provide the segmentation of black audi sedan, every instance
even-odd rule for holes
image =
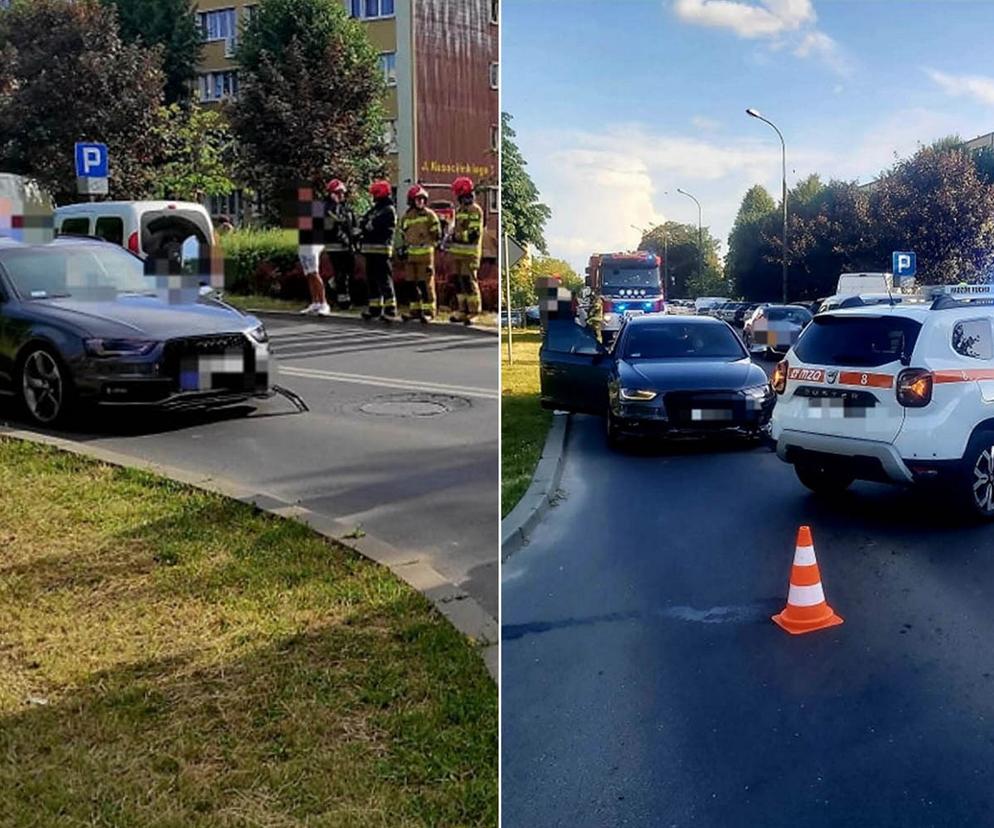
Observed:
[[[628,320],[610,351],[605,350],[588,331],[567,318],[551,319],[540,352],[541,403],[543,407],[605,416],[609,444],[615,445],[624,436],[670,436],[730,433],[759,438],[767,429],[776,399],[764,370],[752,363],[737,333],[726,323],[712,317],[648,315]]]
[[[81,405],[160,407],[173,410],[233,404],[271,395],[273,364],[265,327],[257,320],[209,296],[200,296],[196,286],[182,289],[162,278],[147,276],[142,260],[116,246],[95,240],[39,245],[0,243],[0,394],[17,400],[35,423],[47,425],[63,422]]]

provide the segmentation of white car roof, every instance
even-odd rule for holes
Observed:
[[[157,211],[173,209],[192,210],[206,213],[206,208],[199,203],[179,201],[104,201],[91,203],[87,202],[61,206],[57,208],[56,212],[64,214],[83,213],[89,213],[109,207],[122,207],[132,209],[138,212]]]

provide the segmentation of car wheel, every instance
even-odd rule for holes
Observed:
[[[613,416],[608,412],[605,418],[607,443],[610,448],[615,450],[620,448],[622,440],[622,436]]]
[[[50,348],[43,346],[31,346],[20,362],[19,379],[20,401],[25,411],[32,420],[40,425],[49,426],[64,421],[72,406],[74,388],[69,372],[60,358]]]
[[[994,520],[994,432],[983,432],[974,436],[969,443],[964,459],[960,498],[972,513],[986,520]]]
[[[838,494],[846,490],[854,481],[854,476],[820,463],[809,461],[795,463],[794,469],[799,480],[805,487],[818,494],[827,495]]]

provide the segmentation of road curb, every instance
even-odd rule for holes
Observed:
[[[498,338],[499,329],[475,325],[466,326],[445,322],[434,322],[426,326],[415,322],[405,323],[398,321],[394,328],[388,328],[382,323],[374,323],[379,325],[378,330],[403,330],[432,334],[453,333],[458,332],[477,336]],[[309,322],[348,322],[358,327],[368,328],[371,324],[354,315],[340,312],[333,312],[328,316],[303,315],[294,311],[263,310],[247,308],[243,312],[264,319],[268,318],[304,321]]]
[[[565,458],[565,447],[571,420],[569,414],[555,416],[530,485],[520,501],[501,522],[501,558],[504,562],[527,542],[528,535],[552,505],[559,487]]]
[[[125,454],[57,437],[0,425],[0,436],[55,448],[114,466],[147,472],[205,491],[233,499],[275,516],[300,522],[319,534],[385,567],[410,586],[422,593],[456,629],[476,644],[491,677],[496,681],[498,674],[498,623],[475,599],[414,553],[408,553],[367,534],[357,537],[347,537],[356,528],[330,516],[318,513],[270,494],[258,491],[226,479],[204,475],[132,457]]]

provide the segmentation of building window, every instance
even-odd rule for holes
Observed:
[[[397,82],[396,65],[396,52],[383,52],[379,57],[380,67],[383,73],[385,82],[387,86],[396,86]]]
[[[202,73],[199,76],[201,101],[205,102],[236,98],[238,94],[238,72],[233,70]]]
[[[500,194],[498,188],[495,187],[488,189],[488,194],[489,208],[492,213],[500,213]]]
[[[392,119],[385,122],[384,139],[389,153],[398,153],[398,131],[396,119]]]
[[[395,15],[395,4],[394,0],[345,0],[347,10],[349,11],[351,17],[361,19],[374,19],[392,17]]]
[[[491,0],[491,24],[499,24],[499,0]]]
[[[496,125],[491,125],[490,132],[490,147],[492,151],[498,151],[500,143],[500,128]]]
[[[0,9],[5,9],[10,8],[11,2],[11,0],[0,0]]]
[[[250,24],[255,18],[258,12],[258,5],[255,4],[244,6],[243,14],[246,24]]]
[[[234,40],[237,35],[237,20],[235,7],[198,13],[198,21],[203,39],[207,41]]]
[[[499,64],[496,62],[491,62],[489,71],[490,73],[490,85],[491,89],[498,89],[499,79]]]

